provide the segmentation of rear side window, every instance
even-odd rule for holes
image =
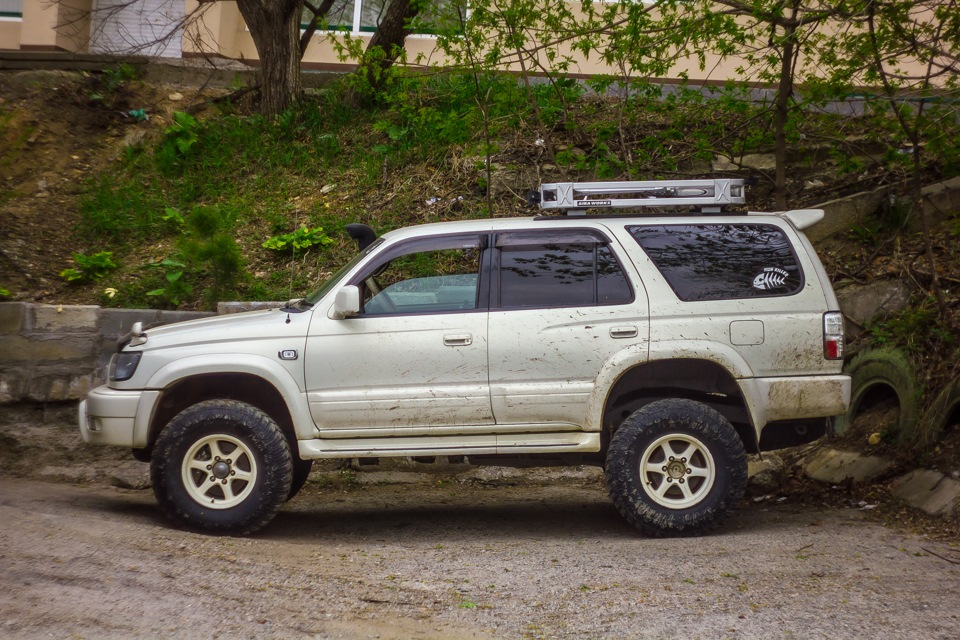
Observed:
[[[500,250],[499,284],[500,306],[514,308],[588,306],[629,303],[633,297],[633,291],[619,263],[601,238],[585,232],[542,234],[515,233],[501,235],[497,243]]]
[[[777,226],[762,224],[689,224],[679,225],[632,226],[627,229],[652,260],[682,301],[704,301],[793,295],[803,288],[803,274],[796,255],[786,235]]]

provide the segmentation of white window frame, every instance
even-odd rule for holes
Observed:
[[[334,35],[348,33],[352,36],[371,36],[376,31],[366,31],[362,30],[360,25],[362,17],[362,7],[364,0],[354,0],[354,6],[352,23],[349,32],[338,30],[318,30],[316,34]],[[435,39],[438,37],[434,34],[420,33],[411,33],[407,38],[416,39]],[[301,29],[301,34],[306,30]],[[469,17],[469,8],[467,13]]]

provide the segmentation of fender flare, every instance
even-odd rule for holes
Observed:
[[[899,404],[900,411],[896,426],[898,442],[905,443],[914,438],[919,410],[920,388],[914,368],[908,356],[902,350],[888,347],[866,349],[858,353],[844,367],[844,373],[851,375],[851,396],[850,405],[846,414],[834,418],[833,429],[835,434],[844,434],[849,430],[860,409],[860,404],[868,392],[881,385],[888,387],[895,395]]]
[[[137,413],[137,426],[134,436],[135,442],[146,442],[148,438],[147,430],[152,419],[157,400],[160,396],[160,391],[181,380],[198,375],[241,373],[261,378],[273,386],[280,394],[290,414],[298,439],[315,437],[314,424],[306,405],[304,394],[293,377],[279,364],[264,356],[249,354],[228,354],[216,354],[216,360],[211,360],[210,355],[201,355],[176,359],[157,370],[148,381],[147,388],[156,391],[154,402],[140,404]]]

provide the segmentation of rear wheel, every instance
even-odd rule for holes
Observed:
[[[625,519],[645,534],[658,536],[702,534],[718,526],[743,494],[747,479],[747,458],[742,442],[730,422],[716,411],[700,403],[681,399],[668,399],[652,403],[631,414],[613,435],[606,460],[606,479],[613,502]]]
[[[263,412],[245,403],[227,400],[212,400],[193,405],[174,417],[160,435],[153,450],[151,465],[151,477],[155,495],[165,513],[176,523],[187,528],[214,533],[244,535],[259,529],[272,519],[290,494],[294,466],[287,441],[275,422]]]

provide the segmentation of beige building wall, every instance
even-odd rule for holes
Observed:
[[[0,21],[0,50],[16,50],[20,49],[21,30],[22,20],[18,19],[6,19]]]
[[[0,22],[0,48],[19,49],[56,49],[74,51],[87,51],[90,36],[89,11],[94,0],[23,0],[23,22]],[[197,20],[185,30],[182,44],[184,55],[212,54],[256,64],[259,58],[251,36],[235,3],[228,1],[200,3],[196,0],[185,0],[186,15],[196,14]],[[685,74],[693,81],[721,83],[729,79],[757,81],[757,78],[743,78],[736,70],[745,61],[736,57],[708,56],[702,70],[694,50],[676,62],[668,77],[678,78]],[[339,60],[333,39],[343,36],[331,33],[318,33],[313,36],[303,60],[304,68],[338,68],[352,63]],[[443,66],[447,61],[435,48],[435,38],[423,35],[414,35],[407,38],[408,62]],[[597,53],[585,59],[578,52],[570,69],[572,73],[582,75],[608,74],[620,75],[621,71],[604,64]],[[544,70],[535,64],[527,64],[526,71],[535,73]],[[353,33],[353,37],[359,38],[366,43],[371,35],[366,33]],[[513,64],[508,69],[517,72],[522,70],[521,64]],[[914,65],[914,71],[923,72],[919,65]]]
[[[17,26],[16,34],[5,27],[17,23],[0,22],[0,49],[86,51],[89,41],[89,16],[93,0],[23,0],[22,11],[22,20]]]
[[[22,11],[23,17],[20,39],[20,49],[44,49],[51,50],[56,49],[58,13],[58,6],[49,0],[23,0],[23,7]]]
[[[57,47],[68,51],[83,52],[88,49],[90,37],[90,13],[92,8],[93,0],[59,0],[56,42]]]

